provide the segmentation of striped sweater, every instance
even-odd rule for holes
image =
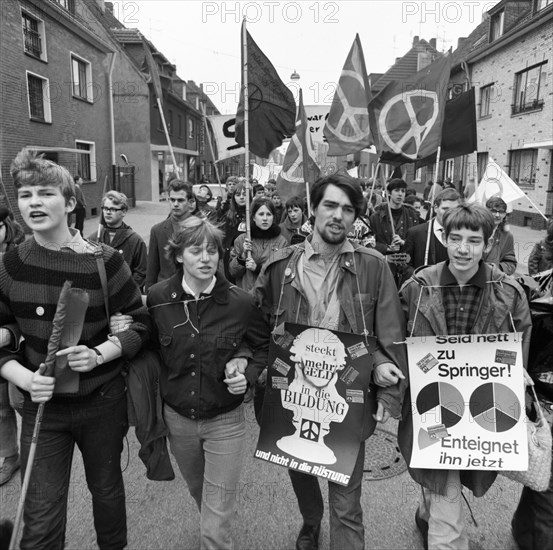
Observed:
[[[4,254],[0,262],[0,327],[16,322],[25,340],[24,351],[19,355],[0,349],[0,366],[11,359],[15,359],[32,371],[36,371],[45,358],[53,320],[62,286],[66,280],[71,281],[74,288],[82,288],[88,292],[90,300],[81,337],[79,343],[92,348],[106,341],[109,330],[104,304],[104,296],[94,254],[78,254],[69,250],[55,251],[41,247],[33,238]],[[128,267],[118,252],[108,246],[102,245],[108,282],[110,314],[122,312],[133,316],[134,322],[129,330],[118,334],[124,358],[132,358],[149,339],[151,322],[146,309],[142,304],[141,296]],[[79,392],[71,397],[87,395],[120,373],[122,361],[115,360],[80,374]]]

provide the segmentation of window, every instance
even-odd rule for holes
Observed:
[[[92,79],[91,64],[87,61],[72,54],[71,58],[73,90],[73,96],[82,99],[86,101],[93,102],[92,85]]]
[[[194,139],[195,131],[194,124],[194,120],[191,118],[189,118],[188,121],[188,138],[190,139]]]
[[[494,41],[501,37],[503,33],[504,19],[504,10],[501,11],[491,16],[490,25],[490,42]]]
[[[491,99],[493,91],[493,84],[489,84],[489,85],[481,87],[480,92],[480,103],[479,114],[480,118],[490,116],[491,112],[490,111],[490,107]]]
[[[183,136],[183,120],[181,115],[178,115],[178,137],[182,138]]]
[[[477,183],[481,182],[487,167],[488,161],[489,156],[487,152],[482,153],[478,152],[477,155]]]
[[[541,89],[541,82],[546,80],[545,66],[545,62],[515,74],[514,95],[514,99],[512,107],[512,115],[529,111],[542,110],[544,102],[543,97],[543,89]]]
[[[173,112],[174,111],[170,110],[168,112],[168,118],[166,122],[167,124],[168,129],[168,133],[171,134],[173,133]]]
[[[51,112],[48,92],[49,80],[28,71],[27,72],[27,87],[29,106],[29,113],[31,120],[42,122],[51,122]]]
[[[24,52],[45,61],[46,61],[46,52],[44,36],[44,22],[25,12],[22,12],[22,25],[24,44]]]
[[[511,150],[509,153],[509,175],[520,187],[534,187],[536,180],[537,149],[523,149],[519,150]]]
[[[444,177],[453,179],[454,173],[454,159],[448,159],[445,161],[444,172]]]
[[[70,12],[74,14],[75,12],[75,0],[53,0],[57,3],[64,8]]]
[[[553,4],[553,0],[537,0],[536,9],[536,11],[539,11],[543,9],[548,6],[548,5]]]
[[[85,182],[96,181],[96,170],[95,147],[94,142],[80,141],[75,141],[76,149],[82,151],[82,153],[76,153],[76,173],[81,176]]]

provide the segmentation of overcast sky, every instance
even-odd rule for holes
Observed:
[[[249,33],[275,66],[282,80],[296,92],[298,84],[289,78],[294,70],[299,73],[305,104],[330,104],[339,75],[356,33],[360,35],[368,72],[385,72],[394,62],[395,58],[404,55],[410,48],[415,34],[425,39],[436,38],[439,52],[456,47],[458,37],[467,36],[481,21],[483,12],[489,10],[497,1],[409,1],[387,0],[352,1],[327,1],[303,0],[299,2],[254,1],[248,2],[221,2],[181,0],[123,0],[114,2],[114,13],[126,27],[139,29],[176,66],[179,77],[204,84],[204,89],[223,114],[235,113],[240,84],[240,27],[243,15],[247,16]]]

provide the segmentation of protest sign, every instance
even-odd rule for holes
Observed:
[[[410,466],[416,468],[478,470],[527,470],[528,456],[522,357],[522,333],[507,333],[503,334],[407,337],[413,424],[413,450]]]
[[[272,335],[266,389],[261,426],[255,457],[282,466],[327,479],[347,486],[357,458],[362,435],[366,396],[369,388],[375,344],[375,338],[286,323],[282,332]]]

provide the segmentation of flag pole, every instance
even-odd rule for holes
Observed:
[[[244,87],[243,91],[244,97],[244,135],[245,157],[245,165],[244,170],[246,181],[246,237],[251,241],[250,207],[250,188],[249,165],[249,109],[248,86],[247,49],[247,40],[246,17],[244,17],[242,25],[242,39],[243,79]],[[249,250],[246,257],[251,258],[251,253]]]
[[[305,184],[306,198],[306,202],[308,218],[311,217],[310,189],[309,172],[309,154],[307,150],[307,135],[304,143],[300,143],[302,148],[302,166],[303,176]],[[298,112],[303,104],[303,93],[300,87],[299,93],[299,97]]]
[[[156,97],[158,108],[160,112],[161,119],[165,135],[169,149],[175,171],[178,177],[179,175],[179,168],[177,164],[172,144],[170,139],[168,130],[163,110],[160,98]]]
[[[433,183],[432,191],[430,199],[430,206],[429,213],[430,213],[434,205],[436,185],[438,176],[439,165],[441,153],[441,145],[437,147],[436,158],[436,164]],[[427,265],[429,253],[432,225],[429,218],[429,224],[427,234],[426,244],[425,248],[424,265]]]
[[[371,207],[372,201],[372,196],[373,196],[376,183],[376,181],[380,167],[380,161],[378,161],[375,169],[373,172],[373,181],[369,195],[367,208],[369,209]]]
[[[389,213],[390,223],[392,230],[392,238],[394,238],[396,234],[391,209],[390,200],[390,195],[388,192],[385,177],[381,169],[381,175],[383,182],[384,189],[386,194],[386,200],[388,212]]]
[[[211,139],[207,122],[206,112],[204,103],[201,104],[204,126],[206,138],[208,142],[211,156],[214,162],[212,163],[214,164],[217,181],[221,195],[223,197],[223,192],[219,174],[217,164],[214,153],[213,146]]]
[[[534,202],[530,199],[526,193],[525,192],[525,196],[528,201],[536,210],[544,219],[547,223],[549,220],[545,214],[540,210]]]

